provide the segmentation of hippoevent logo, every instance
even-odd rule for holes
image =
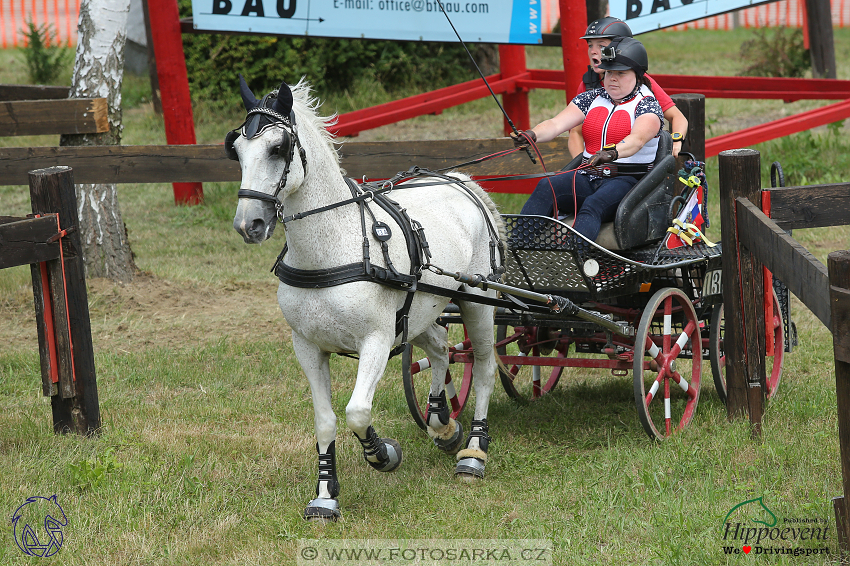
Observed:
[[[48,557],[57,553],[63,544],[63,536],[62,527],[67,526],[68,520],[57,500],[57,495],[48,498],[37,496],[30,497],[13,513],[12,520],[14,537],[17,545],[24,554],[31,556]]]
[[[784,517],[780,520],[777,516],[765,503],[762,496],[736,504],[728,513],[721,523],[722,553],[729,555],[775,555],[779,554],[797,556],[830,555],[829,547],[824,545],[830,534],[830,528],[827,519]]]

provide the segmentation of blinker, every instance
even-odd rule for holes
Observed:
[[[285,130],[283,130],[283,137],[281,143],[278,147],[277,152],[278,156],[285,159],[289,159],[292,149],[292,139],[289,133]]]
[[[237,131],[234,130],[227,133],[224,144],[226,154],[229,159],[238,161],[238,154],[234,148],[234,144],[240,135],[241,134]]]
[[[259,130],[260,119],[261,115],[259,114],[254,114],[249,117],[248,121],[245,126],[245,134],[246,138],[251,139],[256,136]]]

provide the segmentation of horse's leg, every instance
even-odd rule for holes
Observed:
[[[371,409],[373,397],[378,383],[384,372],[387,362],[387,356],[392,346],[392,336],[387,341],[386,337],[374,335],[366,338],[360,348],[357,380],[350,400],[346,408],[346,417],[348,426],[359,440],[363,448],[364,457],[368,464],[379,471],[386,472],[396,471],[402,461],[402,453],[400,445],[393,439],[379,437],[372,425]]]
[[[460,303],[461,316],[466,326],[467,333],[472,345],[474,354],[473,377],[476,399],[474,414],[465,448],[459,451],[457,455],[456,475],[466,479],[483,478],[486,464],[489,441],[487,418],[490,397],[494,390],[496,366],[493,333],[493,307],[474,303]]]
[[[316,498],[310,501],[304,512],[304,518],[308,520],[317,520],[334,521],[340,517],[338,497],[340,488],[337,476],[335,452],[336,418],[331,403],[331,388],[329,364],[329,354],[320,350],[316,345],[293,332],[292,338],[295,354],[307,377],[311,388],[314,410],[314,419],[317,442],[318,462],[318,480],[316,490]]]
[[[448,349],[447,330],[435,322],[424,332],[410,342],[424,350],[430,362],[432,370],[432,381],[429,394],[428,407],[426,416],[427,432],[438,449],[454,455],[460,449],[463,439],[463,430],[461,424],[450,417],[450,409],[446,398],[445,387],[445,376],[448,369]]]

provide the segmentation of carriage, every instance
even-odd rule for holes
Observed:
[[[558,384],[565,368],[605,369],[615,376],[625,376],[632,372],[635,402],[640,422],[649,437],[662,440],[690,423],[698,403],[705,368],[710,366],[715,388],[722,402],[726,401],[721,249],[706,238],[678,247],[669,246],[669,227],[702,187],[682,185],[682,195],[676,189],[676,161],[672,156],[670,135],[664,132],[653,168],[621,202],[614,222],[605,224],[596,242],[589,241],[569,227],[569,219],[514,215],[502,215],[508,229],[505,284],[526,292],[564,297],[579,308],[574,314],[533,311],[516,302],[497,307],[495,322],[500,381],[506,393],[519,402],[533,401],[550,392]],[[785,339],[792,330],[788,289],[778,280],[773,280],[772,300],[767,305],[767,398],[774,396],[780,380],[784,355],[793,344]],[[445,383],[454,418],[460,416],[471,390],[473,354],[469,340],[461,338],[450,349],[450,361],[456,369],[445,372]],[[428,402],[422,394],[430,381],[429,362],[410,346],[404,351],[403,380],[408,407],[415,422],[424,429]],[[457,308],[450,303],[437,322],[447,327],[463,325]],[[570,170],[580,167],[580,156],[563,169]],[[677,172],[690,178],[691,167]],[[775,162],[773,173],[782,168]],[[532,238],[515,236],[533,234]]]
[[[400,443],[377,435],[372,416],[372,400],[389,358],[402,352],[405,392],[412,415],[440,451],[457,456],[456,476],[473,481],[483,478],[491,439],[487,415],[497,369],[508,395],[521,400],[538,398],[553,390],[566,367],[607,369],[616,375],[634,374],[634,393],[640,419],[650,437],[662,439],[689,424],[697,407],[705,358],[710,360],[718,393],[725,395],[720,245],[713,245],[678,212],[688,210],[702,185],[693,169],[685,173],[690,194],[677,194],[671,137],[664,132],[653,166],[622,200],[612,225],[602,229],[610,241],[590,242],[571,228],[569,219],[500,214],[484,190],[465,174],[424,171],[414,167],[383,183],[359,183],[340,174],[339,157],[327,128],[334,118],[322,118],[305,82],[291,87],[285,83],[258,101],[240,76],[246,121],[225,136],[225,154],[241,163],[242,179],[233,227],[248,244],[269,240],[278,222],[286,228],[286,245],[272,268],[280,281],[277,299],[292,332],[293,350],[311,386],[319,463],[316,496],[303,512],[306,519],[336,520],[340,514],[335,445],[337,421],[332,402],[329,359],[332,353],[359,357],[356,382],[345,410],[346,424],[362,445],[365,462],[379,472],[393,472],[403,463]],[[772,395],[778,385],[789,326],[787,292],[780,288],[768,309],[768,355],[774,356],[767,394]],[[475,408],[467,433],[457,418],[469,399],[474,380]],[[693,236],[692,245],[669,246],[672,235],[681,240]],[[448,341],[456,327],[464,336],[451,348]],[[679,234],[667,233],[675,217]]]

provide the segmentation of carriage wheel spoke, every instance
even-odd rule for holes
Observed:
[[[538,398],[542,395],[541,380],[541,370],[540,366],[536,365],[532,367],[532,390],[534,398]]]
[[[662,368],[659,372],[646,396],[646,406],[648,407],[651,402],[655,396],[659,388],[661,381],[664,378],[665,372]]]
[[[645,348],[645,353],[651,358],[658,363],[659,367],[663,367],[663,363],[662,350],[654,342],[649,335],[646,337]]]
[[[670,394],[670,380],[668,376],[664,382],[664,399],[665,421],[665,436],[670,436],[672,428],[672,416]]]
[[[672,373],[672,378],[674,382],[678,384],[683,391],[689,398],[693,398],[695,392],[686,379],[677,371]]]
[[[677,339],[670,352],[669,356],[674,359],[678,357],[681,352],[685,347],[690,339],[690,335],[697,329],[697,325],[691,320]]]

